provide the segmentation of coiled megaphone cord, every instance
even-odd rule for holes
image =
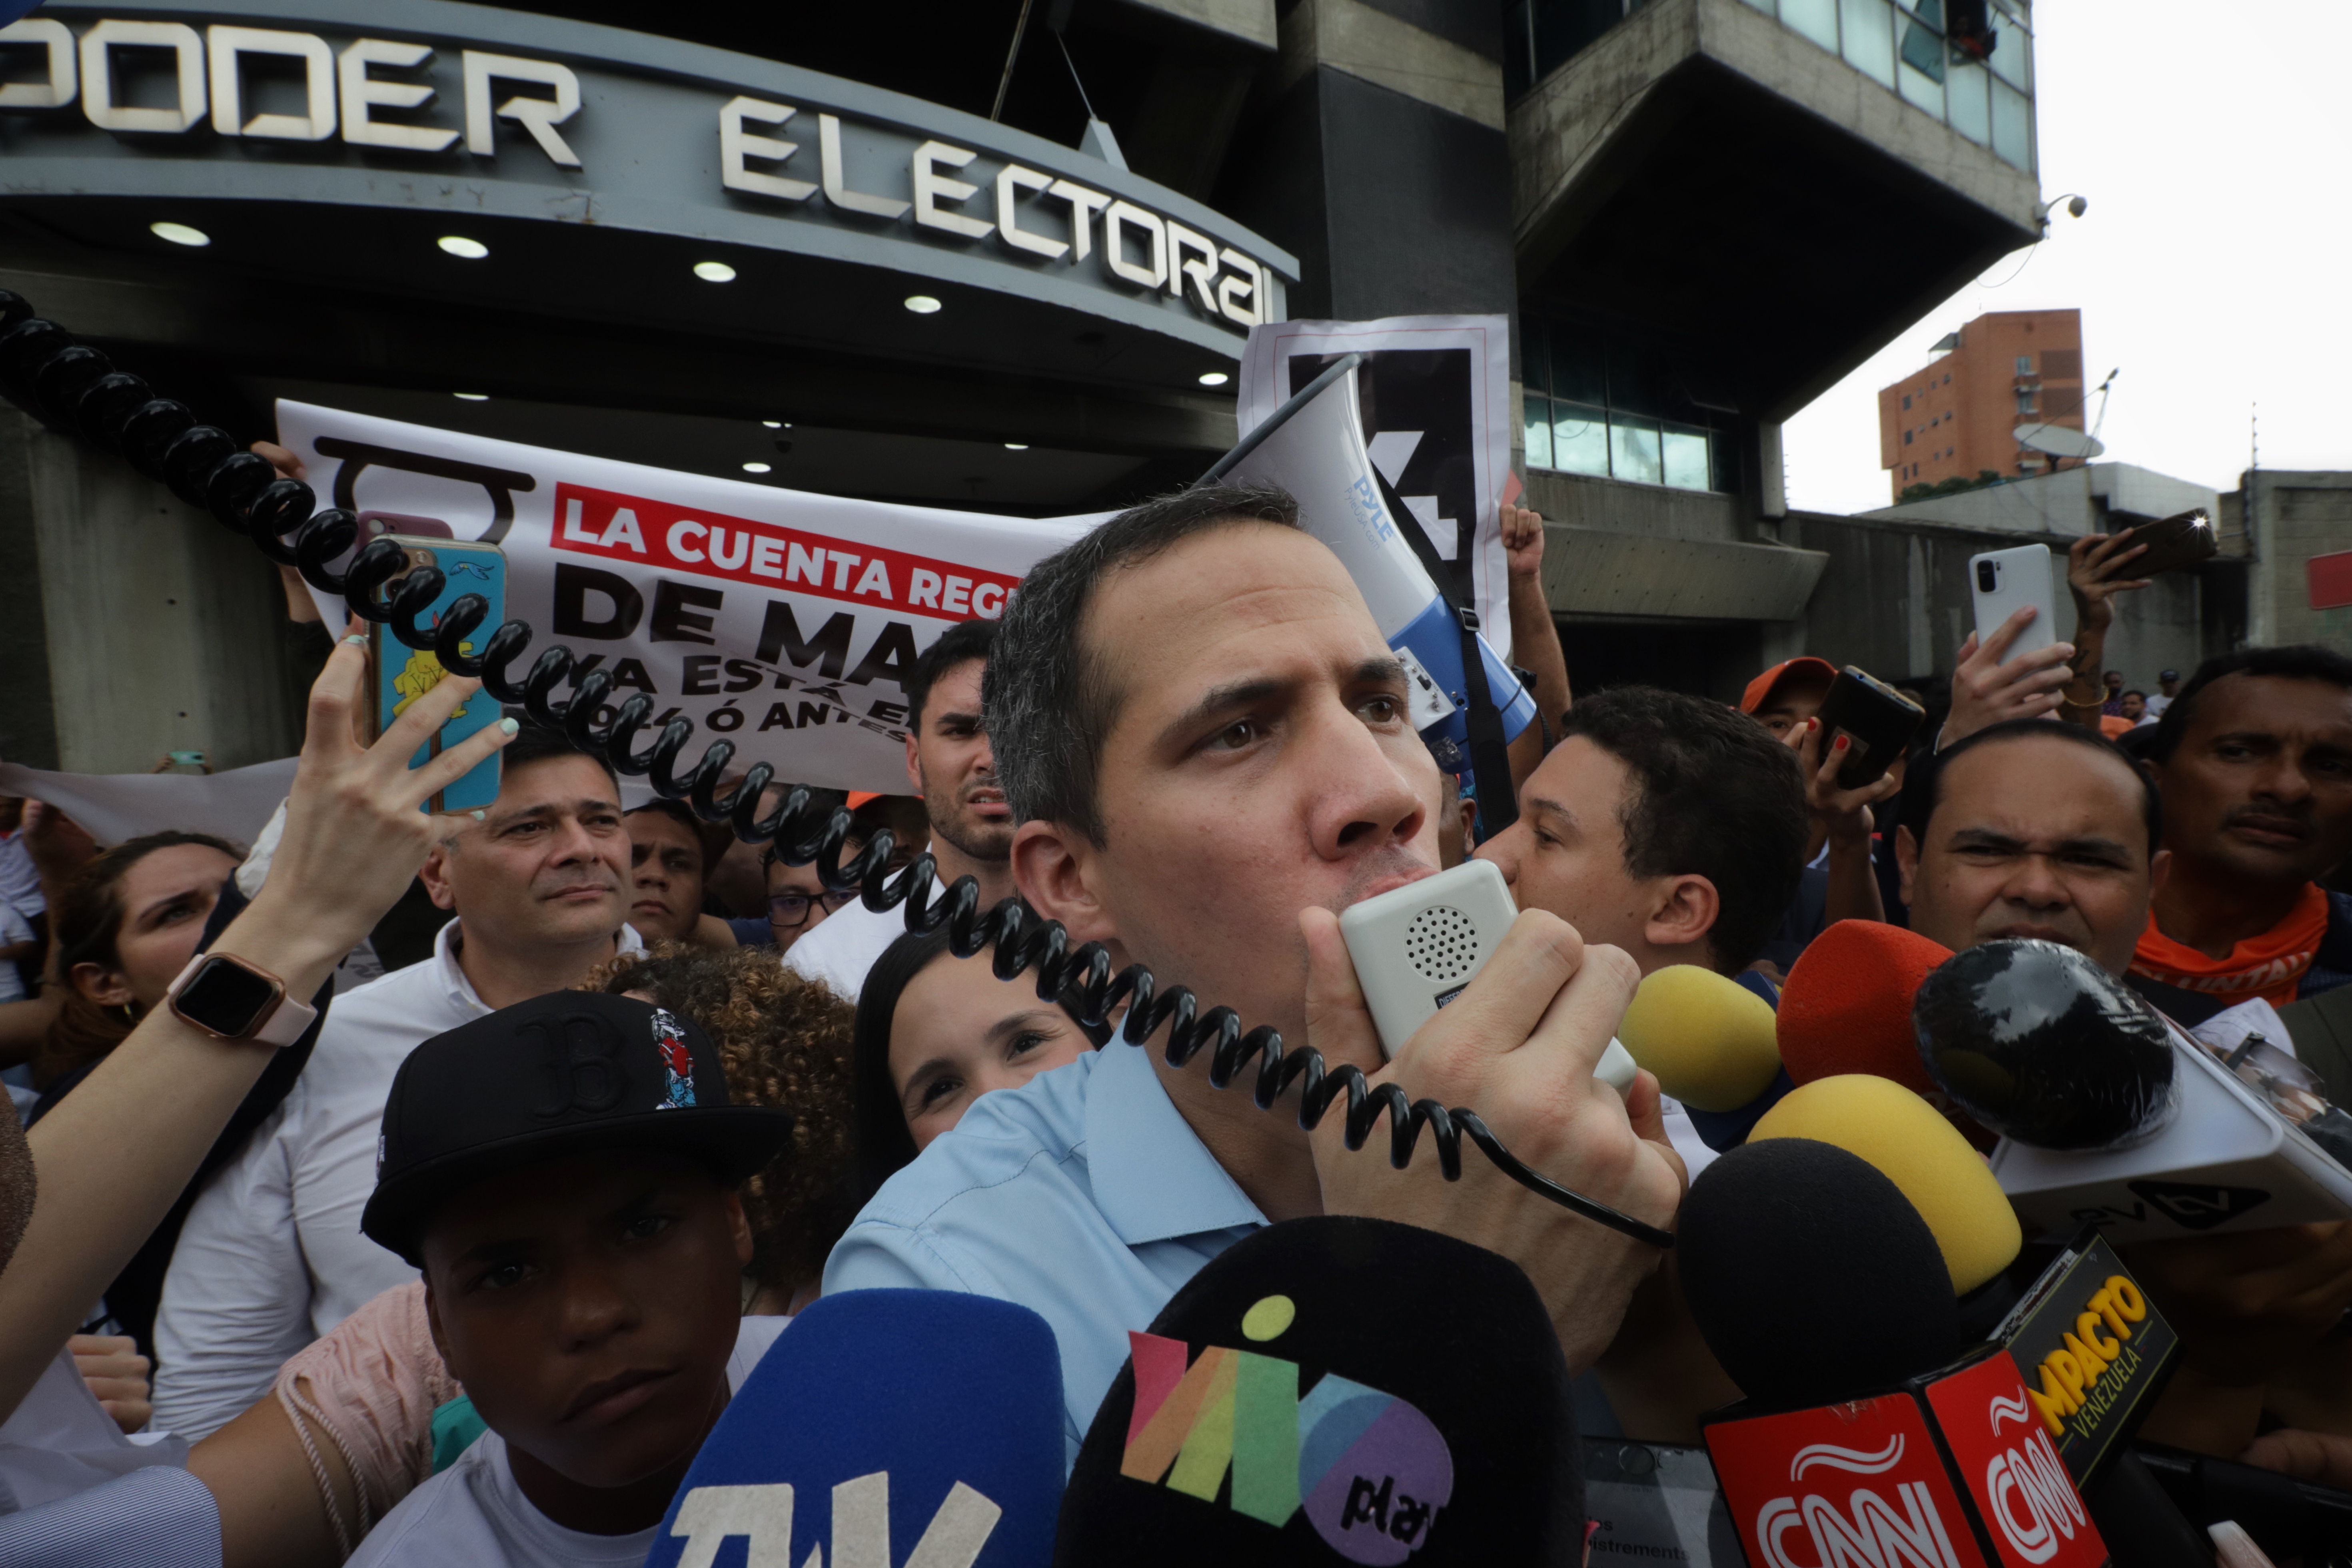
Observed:
[[[1165,1060],[1180,1069],[1208,1049],[1211,1083],[1224,1089],[1256,1058],[1254,1100],[1264,1110],[1299,1085],[1298,1125],[1312,1130],[1343,1094],[1345,1145],[1358,1151],[1385,1116],[1392,1166],[1405,1168],[1426,1126],[1446,1180],[1460,1179],[1463,1134],[1515,1181],[1585,1218],[1659,1248],[1671,1248],[1673,1235],[1556,1183],[1515,1158],[1473,1111],[1410,1100],[1393,1084],[1372,1085],[1352,1063],[1330,1069],[1313,1047],[1289,1051],[1271,1027],[1244,1030],[1231,1008],[1201,1009],[1187,987],[1160,991],[1151,972],[1137,964],[1114,974],[1101,943],[1070,948],[1065,928],[1009,898],[982,912],[976,880],[961,876],[935,900],[937,862],[922,852],[893,881],[887,873],[896,836],[879,829],[845,866],[840,858],[853,822],[846,808],[818,809],[806,787],[793,786],[770,815],[758,814],[774,768],[756,762],[725,798],[717,792],[735,744],[716,738],[683,775],[677,768],[695,728],[686,716],[671,717],[641,753],[637,738],[654,716],[651,697],[633,694],[598,721],[614,685],[609,672],[590,669],[560,701],[576,661],[566,646],[546,647],[518,681],[511,673],[536,636],[527,622],[510,619],[492,632],[478,655],[465,651],[490,609],[480,594],[459,596],[430,629],[416,624],[446,586],[437,568],[414,569],[401,546],[381,537],[362,547],[340,573],[331,565],[359,542],[359,519],[344,507],[318,508],[310,486],[283,476],[225,431],[206,424],[33,310],[20,296],[0,289],[0,393],[46,424],[113,450],[323,591],[335,594],[410,649],[432,652],[446,671],[478,679],[494,698],[554,727],[623,775],[646,778],[654,790],[793,865],[814,864],[825,888],[857,893],[877,914],[904,904],[906,929],[921,935],[948,927],[950,951],[963,958],[991,948],[994,974],[1010,982],[1034,968],[1039,998],[1060,1005],[1087,1029],[1101,1032],[1124,1005],[1121,1037],[1138,1047],[1166,1028]]]

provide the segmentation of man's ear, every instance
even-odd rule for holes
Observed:
[[[1097,848],[1079,830],[1038,820],[1023,823],[1016,832],[1010,855],[1016,888],[1040,915],[1061,922],[1074,944],[1115,940],[1118,935],[1091,883]]]
[[[2168,849],[2158,851],[2152,856],[2150,865],[2150,903],[2160,894],[2167,884],[2173,862],[2172,852]]]
[[[93,1004],[109,1009],[124,1006],[134,999],[126,977],[121,972],[108,969],[95,963],[79,963],[74,965],[68,977],[76,991]]]
[[[1899,894],[1906,907],[1915,903],[1914,890],[1919,861],[1919,846],[1911,830],[1906,826],[1898,826],[1895,831],[1895,849],[1899,878]],[[2156,885],[2160,885],[2160,878],[2157,878]],[[2158,860],[2167,858],[2159,853]]]
[[[455,911],[455,892],[448,863],[451,848],[448,841],[445,840],[432,848],[417,874],[434,905],[440,910]]]
[[[919,799],[924,798],[926,793],[919,760],[917,734],[911,727],[905,739],[905,766],[907,779],[912,793]]]
[[[1660,880],[1655,902],[1643,928],[1643,939],[1654,947],[1682,946],[1703,943],[1720,913],[1720,895],[1708,879],[1691,873]]]
[[[749,1268],[754,1256],[754,1241],[742,1204],[740,1190],[730,1190],[726,1195],[726,1204],[730,1230],[739,1268]]]

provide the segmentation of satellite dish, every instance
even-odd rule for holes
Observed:
[[[2028,423],[2016,426],[2013,433],[2021,447],[2056,456],[2087,460],[2102,455],[2105,448],[2098,439],[2071,427],[2049,423]]]

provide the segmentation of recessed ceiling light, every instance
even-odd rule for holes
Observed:
[[[724,262],[707,260],[695,264],[692,269],[695,276],[707,282],[724,283],[734,280],[737,276],[736,269]]]
[[[936,298],[925,295],[908,296],[904,301],[905,308],[911,312],[921,315],[934,314],[942,308],[941,302]]]
[[[159,237],[173,244],[194,247],[205,246],[210,244],[210,237],[205,232],[186,225],[167,221],[157,221],[149,225],[152,233]]]
[[[488,395],[478,392],[459,392],[452,394],[456,398],[462,401],[475,402],[487,401]]]
[[[1007,451],[1024,451],[1029,449],[1027,444],[1020,444],[1007,443],[1003,444]]]
[[[1226,372],[1212,371],[1199,375],[1199,384],[1209,387],[1219,387],[1227,384],[1230,379]]]
[[[772,420],[764,420],[760,423],[766,428],[773,429],[783,428],[782,422]]]
[[[447,254],[465,259],[480,259],[488,256],[488,246],[478,241],[463,235],[443,235],[437,241],[438,247]]]
[[[772,465],[765,462],[745,462],[741,465],[742,471],[751,474],[765,474],[772,471]]]

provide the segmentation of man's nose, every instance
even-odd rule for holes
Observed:
[[[2311,780],[2301,766],[2300,757],[2283,747],[2257,777],[2253,791],[2254,799],[2266,800],[2283,805],[2297,805],[2310,798],[2313,792]]]
[[[2039,855],[2029,855],[2022,858],[2004,884],[2003,894],[2012,901],[2037,909],[2063,907],[2072,904],[2071,890],[2048,859]]]
[[[1371,731],[1357,716],[1334,703],[1335,719],[1314,725],[1302,738],[1302,753],[1310,758],[1301,786],[1308,789],[1310,833],[1317,853],[1327,859],[1339,859],[1362,850],[1410,840],[1419,834],[1428,808]]]
[[[567,864],[584,858],[593,858],[598,842],[578,818],[567,816],[558,820],[550,855],[551,863]],[[650,857],[646,870],[652,870]]]

